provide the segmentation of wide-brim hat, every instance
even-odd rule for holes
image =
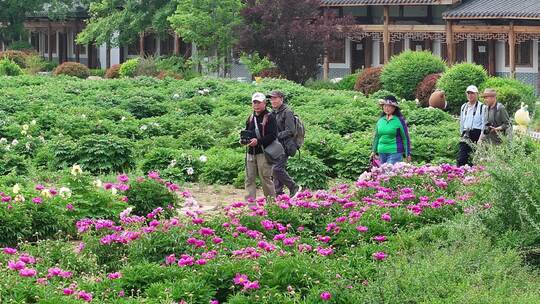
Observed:
[[[397,108],[399,108],[399,103],[397,101],[388,99],[379,99],[379,105],[383,106],[384,105],[389,105],[393,106]]]

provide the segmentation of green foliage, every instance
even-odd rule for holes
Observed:
[[[459,114],[459,111],[462,104],[466,102],[466,88],[470,85],[474,85],[478,87],[481,87],[487,79],[487,73],[483,67],[484,66],[468,63],[461,63],[453,66],[446,72],[443,75],[437,82],[437,87],[445,92],[448,112],[449,111],[454,114]]]
[[[0,53],[0,58],[2,59],[6,58],[11,60],[17,64],[20,68],[26,68],[25,62],[26,58],[29,54],[25,52],[16,50],[9,50],[1,52]]]
[[[337,89],[337,84],[333,82],[326,80],[328,81],[322,80],[310,80],[306,82],[305,87],[315,90],[329,89],[333,89],[331,90]]]
[[[260,56],[258,52],[255,52],[251,54],[242,53],[240,60],[247,68],[251,75],[255,76],[259,76],[262,71],[275,67],[275,65],[268,57],[264,56]]]
[[[428,51],[417,52],[415,51],[406,51],[393,57],[390,61],[384,68],[381,75],[381,79],[384,89],[391,91],[404,98],[410,100],[415,99],[414,94],[419,83],[429,74],[444,72],[446,70],[446,66],[443,60]]]
[[[119,70],[119,73],[120,77],[135,77],[139,64],[140,58],[136,58],[128,59],[127,61],[122,64]]]
[[[75,62],[65,62],[60,65],[53,70],[53,75],[64,75],[76,77],[84,79],[88,77],[90,74],[90,70],[85,65]]]
[[[145,216],[157,207],[161,207],[166,210],[169,205],[176,206],[178,199],[174,193],[169,191],[164,185],[152,179],[146,179],[139,182],[131,183],[129,189],[126,193],[130,205],[135,206],[134,213],[138,215]]]
[[[157,64],[157,58],[153,56],[148,56],[141,58],[138,62],[137,69],[135,73],[136,76],[157,76],[158,72],[156,62]]]
[[[322,189],[326,188],[329,179],[328,174],[330,170],[321,160],[314,156],[305,153],[289,159],[288,166],[288,172],[295,181],[297,183],[308,189]]]
[[[359,76],[362,72],[363,71],[358,71],[358,72],[345,76],[342,80],[337,83],[337,89],[344,90],[354,90],[354,87]]]
[[[209,183],[225,184],[230,183],[238,176],[238,174],[244,170],[245,162],[245,153],[242,153],[242,150],[234,149],[218,149],[214,148],[207,151],[208,160],[203,168],[200,177],[202,181]]]
[[[89,74],[90,76],[94,76],[105,77],[106,71],[107,70],[101,69],[90,69]]]
[[[85,135],[77,142],[77,149],[74,156],[83,167],[90,171],[95,173],[118,172],[126,171],[134,165],[133,154],[133,143],[127,139],[122,138],[112,135]]]
[[[9,59],[5,58],[0,60],[0,76],[17,76],[22,74],[23,72],[21,68],[14,62]]]
[[[528,108],[532,110],[537,100],[537,99],[533,85],[528,85],[516,79],[496,77],[491,77],[482,85],[481,90],[488,88],[494,88],[497,92],[497,102],[504,104],[508,112],[511,115],[521,108],[521,103],[528,105]]]
[[[495,147],[483,147],[477,155],[479,160],[486,166],[489,173],[488,181],[480,186],[481,194],[479,203],[492,205],[491,209],[483,217],[494,236],[507,231],[515,231],[519,238],[525,245],[540,244],[539,234],[540,230],[540,191],[538,187],[540,180],[540,174],[536,167],[540,159],[540,153],[538,147],[531,147],[531,139],[523,138],[516,138],[512,143],[508,143]]]

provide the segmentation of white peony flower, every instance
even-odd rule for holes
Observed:
[[[31,122],[31,125],[36,125],[37,122],[34,118]]]
[[[62,198],[66,199],[70,197],[72,193],[70,189],[66,187],[61,187],[59,190],[59,194]]]
[[[194,173],[194,169],[192,167],[188,167],[186,170],[188,175],[193,175]]]
[[[145,131],[148,127],[147,125],[142,125],[140,128],[141,131]]]
[[[75,164],[72,166],[71,173],[74,176],[76,176],[83,173],[81,166],[77,164]]]
[[[16,146],[19,142],[17,139],[13,139],[12,143],[11,144],[12,146]]]
[[[207,161],[208,159],[205,155],[201,155],[199,158],[199,161],[203,162],[203,163]]]
[[[17,182],[13,187],[12,192],[15,194],[19,193],[21,189],[20,185]]]
[[[100,179],[96,179],[93,183],[94,186],[98,188],[102,188],[102,184],[103,185],[101,180]]]
[[[24,124],[23,126],[22,124],[22,130],[27,131],[28,131],[29,127],[29,125],[28,124]]]

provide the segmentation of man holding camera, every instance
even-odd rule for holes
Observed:
[[[486,125],[484,105],[478,101],[478,88],[473,85],[469,85],[466,90],[467,98],[468,102],[462,105],[460,113],[460,124],[461,140],[459,144],[459,152],[457,162],[458,167],[466,164],[473,165],[470,157],[473,147],[479,140]]]
[[[485,136],[483,140],[488,143],[495,144],[500,144],[502,140],[501,136],[507,134],[510,129],[510,119],[507,111],[504,106],[496,100],[497,93],[495,89],[487,88],[482,95],[486,104],[487,108],[486,129],[485,127],[484,134]]]
[[[270,97],[273,113],[276,117],[277,125],[277,132],[278,139],[284,148],[285,152],[274,164],[273,169],[274,185],[277,196],[284,194],[284,187],[288,188],[291,197],[294,197],[301,189],[301,187],[295,183],[286,170],[288,158],[294,156],[298,149],[298,147],[294,138],[297,132],[296,127],[294,114],[284,102],[284,94],[280,91],[272,91],[269,97]]]
[[[263,148],[271,144],[277,137],[276,118],[266,108],[266,95],[258,92],[253,94],[252,99],[252,103],[253,113],[246,122],[246,129],[241,132],[241,136],[240,143],[247,146],[246,161],[246,173],[245,188],[247,193],[246,200],[252,200],[256,199],[256,178],[258,174],[261,181],[264,195],[266,198],[276,197],[272,179],[272,165],[264,155]],[[256,136],[258,132],[261,136]]]

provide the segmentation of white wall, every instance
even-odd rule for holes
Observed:
[[[510,73],[510,67],[505,67],[506,46],[507,42],[501,41],[496,41],[496,72],[500,73],[505,72]],[[538,40],[533,40],[533,67],[522,67],[516,66],[516,73],[538,73],[539,69],[538,64],[539,66],[538,47]]]

